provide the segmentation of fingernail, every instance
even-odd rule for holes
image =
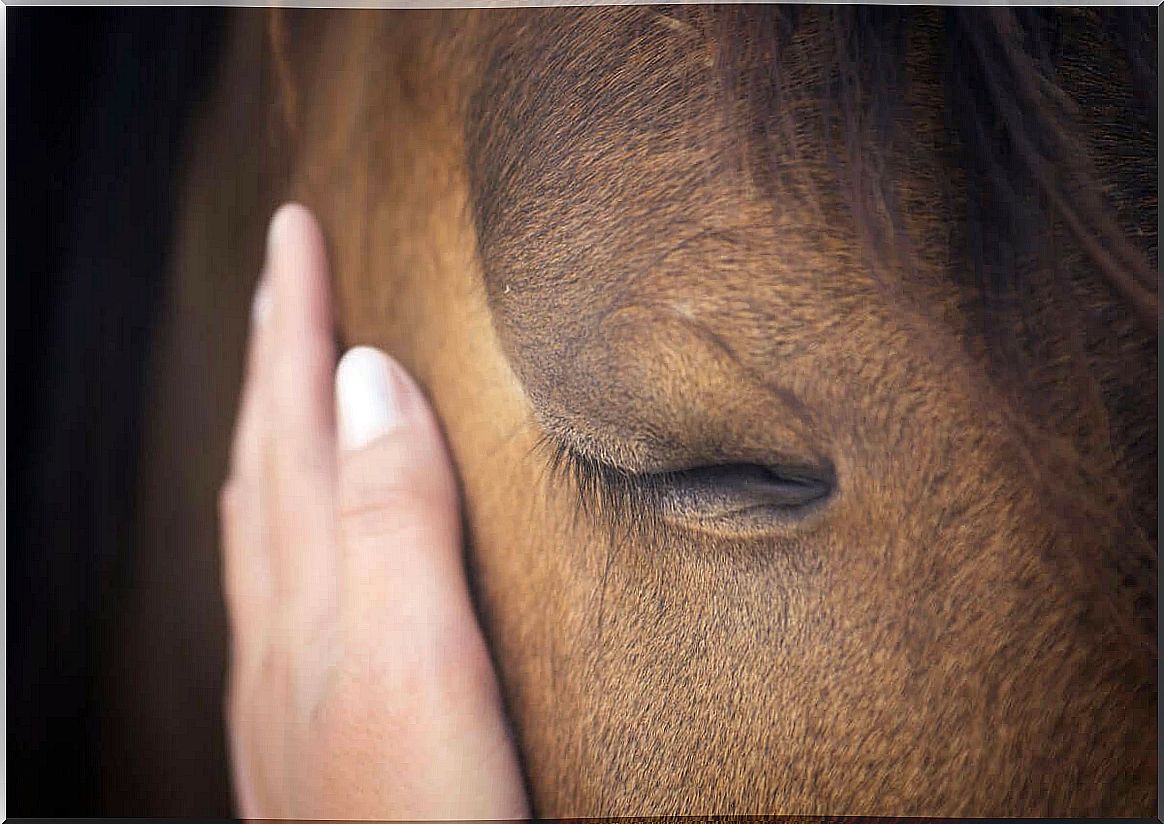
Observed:
[[[360,449],[398,426],[402,419],[401,412],[388,358],[385,354],[371,347],[361,346],[350,349],[340,360],[336,374],[336,396],[340,446],[346,450]]]

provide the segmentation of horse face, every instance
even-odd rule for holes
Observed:
[[[796,116],[772,125],[766,167],[788,171],[777,179],[759,174],[747,137],[756,111],[716,91],[725,60],[698,21],[626,9],[492,14],[462,32],[472,96],[464,110],[426,98],[415,64],[403,62],[389,145],[366,142],[350,164],[355,184],[331,205],[304,194],[331,221],[349,332],[390,346],[425,379],[445,422],[464,486],[473,577],[540,815],[726,812],[1025,815],[1149,810],[1155,799],[1155,661],[1108,609],[1109,566],[1122,535],[1093,491],[1056,482],[1079,474],[1080,463],[1049,471],[1029,432],[1033,409],[1055,408],[1057,433],[1081,443],[1089,416],[1073,376],[1041,371],[1039,405],[1024,405],[995,379],[964,302],[966,276],[951,239],[963,217],[953,191],[966,184],[946,145],[939,63],[925,34],[907,39],[911,72],[899,142],[890,154],[900,171],[899,210],[914,248],[907,267],[875,261],[837,179],[849,168],[815,91],[836,80],[822,54],[836,31],[810,10],[789,40],[780,109]],[[343,54],[424,54],[423,40],[394,18],[393,49],[366,38]],[[1155,399],[1154,354],[1114,358]],[[1072,357],[1070,337],[1043,326],[1041,365]],[[327,82],[317,95],[324,110],[349,107]],[[372,170],[393,181],[370,209]],[[450,171],[463,150],[467,181]]]
[[[906,213],[921,252],[913,270],[879,275],[833,189],[787,184],[775,197],[740,154],[737,123],[712,94],[714,57],[681,22],[637,11],[532,22],[494,56],[472,114],[469,151],[481,258],[493,325],[542,443],[472,476],[506,475],[500,492],[469,486],[481,530],[475,552],[481,588],[539,809],[570,815],[741,811],[943,814],[1019,814],[1147,808],[1154,800],[1154,691],[1139,651],[1094,610],[1096,593],[1066,568],[1081,544],[1113,540],[1092,521],[1082,535],[1031,471],[1027,434],[942,306],[958,305],[941,234],[957,217],[941,206],[949,167],[932,136],[941,132],[933,79],[920,72],[912,93]],[[828,150],[809,114],[780,150],[811,182]],[[789,58],[814,82],[812,51],[827,46],[806,20]]]

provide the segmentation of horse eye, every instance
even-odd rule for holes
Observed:
[[[803,516],[819,507],[834,492],[835,482],[831,468],[776,466],[739,463],[697,467],[656,475],[658,500],[668,514],[701,520],[732,519],[745,516],[750,520],[767,517],[785,520]]]
[[[769,528],[781,524],[788,526],[818,510],[833,494],[837,485],[831,463],[816,465],[802,463],[773,465],[739,462],[678,466],[635,473],[583,454],[566,444],[547,439],[541,442],[550,448],[550,466],[570,472],[582,508],[593,513],[604,513],[616,522],[619,515],[647,513],[701,528],[765,532]]]

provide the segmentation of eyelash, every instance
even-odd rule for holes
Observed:
[[[648,528],[660,524],[660,491],[669,480],[670,473],[635,474],[579,453],[567,444],[547,433],[540,436],[534,449],[544,457],[552,478],[568,484],[575,492],[580,514],[600,523],[612,532]]]

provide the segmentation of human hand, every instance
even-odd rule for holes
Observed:
[[[458,494],[446,449],[432,411],[404,370],[376,349],[351,349],[336,368],[327,264],[321,232],[306,208],[290,204],[278,210],[271,224],[263,282],[256,299],[247,366],[228,479],[220,495],[224,584],[233,638],[226,709],[234,777],[243,818],[525,818],[529,813],[516,754],[504,719],[495,672],[474,614],[463,567]]]

